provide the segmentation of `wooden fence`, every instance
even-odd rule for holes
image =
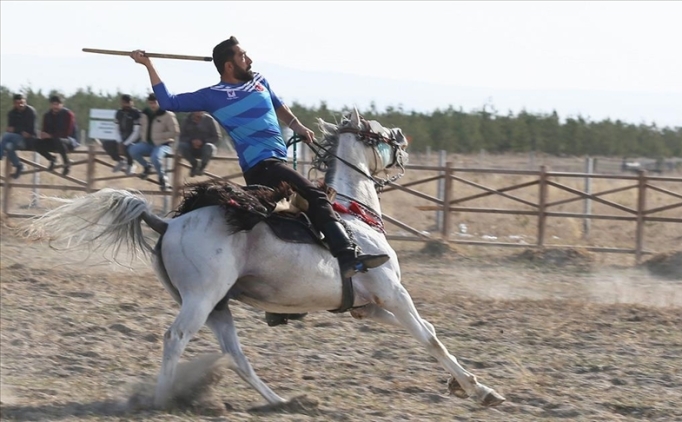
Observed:
[[[23,183],[14,181],[11,176],[12,167],[8,160],[6,160],[4,172],[0,179],[0,184],[3,188],[2,199],[2,212],[9,217],[23,218],[35,216],[34,214],[16,213],[11,211],[12,198],[11,193],[16,188],[44,189],[51,190],[76,191],[88,193],[101,189],[106,182],[123,179],[138,178],[135,174],[129,175],[122,173],[118,175],[95,177],[95,166],[100,165],[111,169],[115,166],[104,151],[98,150],[95,144],[89,144],[86,151],[73,151],[69,155],[77,158],[71,161],[71,168],[81,165],[86,165],[85,179],[81,179],[71,176],[63,176],[57,171],[63,168],[63,165],[56,165],[52,174],[72,184],[43,184],[34,182],[30,183]],[[175,208],[179,203],[182,194],[181,169],[191,167],[180,159],[176,159],[176,155],[170,155],[172,163],[165,172],[172,177],[172,188],[168,191],[142,189],[138,191],[145,195],[159,195],[171,198],[171,208]],[[37,162],[20,157],[21,161],[33,169],[22,172],[22,178],[28,175],[36,174],[49,171],[47,167]],[[241,172],[223,176],[219,176],[209,172],[204,173],[209,177],[215,179],[229,180],[243,176]],[[239,161],[236,157],[215,156],[211,161]],[[151,177],[147,181],[152,186],[160,187],[158,182]],[[105,160],[99,157],[108,157]]]
[[[645,171],[640,171],[637,175],[627,174],[620,175],[564,172],[551,172],[544,165],[538,170],[520,170],[456,168],[450,161],[443,166],[407,165],[408,172],[425,171],[435,175],[401,184],[391,183],[383,190],[382,195],[395,191],[425,200],[432,205],[415,206],[422,211],[436,211],[440,217],[439,230],[435,235],[413,227],[385,213],[383,217],[386,222],[401,229],[402,233],[393,233],[389,230],[387,236],[389,240],[428,242],[433,241],[457,244],[481,246],[541,248],[546,246],[546,227],[548,218],[578,218],[587,221],[595,219],[633,222],[635,226],[635,237],[631,248],[584,246],[579,247],[595,252],[623,253],[634,254],[638,263],[645,254],[654,253],[644,248],[644,232],[646,223],[651,222],[675,223],[682,236],[682,212],[664,215],[667,210],[682,209],[682,177],[649,176]],[[536,218],[537,234],[534,244],[452,239],[453,213],[485,213],[532,216]],[[3,189],[2,196],[2,212],[9,217],[32,217],[32,214],[11,212],[12,190],[16,188],[49,189],[90,192],[103,188],[102,184],[114,180],[136,177],[123,174],[95,178],[95,165],[113,167],[112,163],[99,157],[107,154],[96,149],[95,145],[89,145],[87,151],[76,151],[71,154],[80,157],[72,162],[72,166],[86,165],[85,180],[53,173],[71,184],[18,183],[11,178],[11,165],[7,161],[0,185]],[[182,194],[181,178],[182,168],[190,168],[187,164],[172,156],[172,164],[168,171],[173,180],[171,192],[163,192],[159,190],[139,190],[146,195],[162,195],[170,200],[172,209],[178,205]],[[533,180],[502,187],[489,187],[466,178],[471,174],[524,175]],[[491,196],[507,199],[521,208],[498,208],[465,206],[467,202]],[[598,192],[591,192],[592,179],[617,179],[623,181],[631,181],[628,185]],[[636,206],[629,207],[604,198],[604,196],[629,190],[636,190]],[[442,183],[441,193],[437,197],[414,189],[415,186],[434,182]],[[651,191],[670,199],[671,203],[651,208],[647,207],[647,195]],[[586,180],[584,191],[556,182],[556,178],[577,178]],[[583,213],[554,211],[558,206],[581,201],[585,204]],[[619,214],[593,214],[590,205],[593,201],[622,212]],[[461,183],[482,191],[472,195],[457,197],[455,183]],[[530,201],[512,193],[518,189],[536,189],[538,201]],[[34,168],[23,173],[25,175],[48,171],[46,167],[21,157],[22,161]],[[206,172],[207,177],[229,181],[241,177],[241,172],[222,176]],[[550,188],[569,193],[571,197],[552,201]],[[216,156],[213,161],[237,161],[236,157]],[[663,182],[674,185],[674,189],[664,188],[659,185]],[[298,160],[304,170],[311,162]],[[573,245],[551,245],[551,247],[577,247]],[[159,185],[156,181],[149,179],[149,183]]]
[[[538,171],[518,170],[455,168],[450,161],[445,167],[434,169],[443,171],[440,175],[410,182],[401,185],[392,183],[384,192],[399,190],[434,203],[434,205],[416,207],[424,211],[442,211],[443,216],[441,238],[447,242],[470,245],[510,247],[526,247],[533,246],[541,248],[545,246],[547,218],[552,217],[611,220],[634,222],[636,226],[633,248],[622,248],[587,246],[581,248],[595,252],[624,253],[634,254],[638,263],[644,254],[653,253],[644,249],[644,230],[646,222],[682,223],[682,211],[673,217],[660,215],[667,211],[682,208],[682,200],[654,208],[647,208],[647,192],[654,191],[664,195],[674,201],[682,199],[682,177],[671,177],[649,176],[644,170],[635,175],[624,175],[560,172],[549,172],[546,166],[541,166]],[[511,243],[451,239],[453,212],[485,213],[534,216],[537,220],[537,237],[534,245]],[[482,185],[464,177],[464,175],[473,173],[482,174],[515,175],[531,176],[535,179],[523,183],[495,188]],[[463,203],[494,195],[505,198],[527,209],[468,207]],[[443,198],[435,198],[411,188],[417,185],[435,181],[443,178],[445,187]],[[637,206],[633,208],[602,198],[606,195],[636,189]],[[590,186],[593,179],[613,179],[633,182],[629,185],[598,192],[591,192]],[[586,212],[578,213],[552,211],[557,206],[583,200],[587,203]],[[596,214],[589,212],[589,201],[597,202],[621,211],[626,215]],[[477,188],[482,193],[461,197],[455,197],[456,189],[452,187],[455,181]],[[586,190],[582,191],[554,181],[552,178],[578,178],[586,180]],[[512,191],[533,187],[538,190],[538,201],[534,202],[512,195]],[[551,201],[549,191],[550,187],[570,193],[573,197]],[[666,189],[654,184],[659,182],[671,182],[676,186],[676,190]],[[428,170],[433,171],[434,167],[424,166],[407,166],[411,170]],[[423,241],[425,236],[417,230],[402,226]],[[552,245],[552,247],[574,247],[574,245]],[[682,238],[682,224],[678,231]]]

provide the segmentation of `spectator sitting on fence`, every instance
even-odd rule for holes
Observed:
[[[125,94],[121,96],[121,108],[115,113],[115,119],[118,130],[118,140],[102,140],[102,147],[117,164],[113,168],[112,172],[117,172],[123,170],[129,175],[134,174],[135,166],[133,160],[128,150],[129,146],[140,140],[141,129],[140,129],[142,114],[140,110],[134,107],[134,101],[130,95]]]
[[[217,121],[207,113],[199,111],[188,114],[181,127],[178,151],[191,165],[190,177],[202,175],[212,156],[216,153],[217,149],[216,144],[218,143],[220,131]]]
[[[175,114],[172,112],[161,109],[154,94],[150,94],[147,99],[148,107],[144,109],[142,121],[142,140],[139,142],[130,146],[128,151],[134,160],[141,164],[144,170],[140,177],[145,179],[151,174],[152,164],[155,169],[158,176],[159,182],[162,192],[170,188],[170,184],[166,176],[162,160],[165,157],[172,154],[172,145],[179,133],[179,126]],[[146,161],[144,157],[146,155],[150,156],[151,164]]]
[[[33,150],[33,146],[36,134],[36,112],[34,108],[27,104],[26,100],[22,94],[15,94],[13,97],[13,107],[8,113],[8,127],[2,137],[0,144],[0,161],[6,150],[8,159],[16,169],[12,176],[15,180],[19,177],[23,169],[23,165],[19,159],[16,150]]]
[[[49,97],[50,106],[50,110],[44,114],[41,132],[40,139],[35,141],[35,151],[44,157],[49,161],[49,170],[53,171],[56,163],[56,157],[50,152],[58,152],[62,158],[63,166],[62,174],[65,176],[70,172],[70,162],[68,158],[68,152],[72,152],[79,144],[75,137],[74,132],[76,131],[75,116],[73,112],[64,106],[61,97],[57,95],[53,95]]]

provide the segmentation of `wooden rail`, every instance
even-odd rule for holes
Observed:
[[[103,166],[111,169],[115,165],[98,157],[108,156],[105,151],[98,150],[95,144],[89,144],[86,151],[73,151],[68,155],[86,155],[85,159],[71,161],[71,168],[81,165],[86,165],[85,179],[79,179],[68,175],[63,177],[58,170],[63,169],[63,164],[57,165],[51,174],[73,184],[55,184],[25,183],[14,181],[11,177],[12,168],[10,162],[6,160],[3,176],[0,176],[0,184],[3,188],[2,199],[2,212],[9,217],[22,217],[33,216],[29,214],[19,214],[11,212],[11,193],[14,188],[24,188],[54,190],[77,191],[88,193],[101,188],[103,183],[115,180],[138,178],[136,174],[130,175],[124,174],[96,177],[96,166]],[[139,190],[141,194],[166,196],[170,195],[171,201],[171,208],[175,208],[179,203],[182,194],[181,169],[191,167],[175,155],[169,155],[173,159],[171,167],[165,171],[168,175],[173,175],[170,192],[164,192],[160,190]],[[22,172],[22,176],[45,172],[49,171],[47,167],[36,162],[20,157],[21,162],[33,168]],[[204,172],[207,177],[229,181],[235,178],[241,177],[241,172],[225,176],[221,176],[208,172]],[[212,158],[213,161],[232,161],[237,162],[238,158],[217,156]],[[152,185],[160,186],[156,180],[150,178],[146,181]]]
[[[388,240],[425,242],[436,241],[456,244],[482,246],[537,248],[546,247],[547,227],[547,218],[579,218],[589,220],[607,220],[631,222],[635,224],[635,236],[632,248],[579,246],[583,249],[598,252],[633,254],[639,263],[643,255],[653,253],[645,249],[644,240],[646,223],[657,222],[682,224],[682,178],[665,176],[649,176],[646,171],[619,175],[566,172],[552,172],[543,165],[538,171],[482,168],[456,168],[450,161],[441,166],[406,165],[407,172],[424,171],[440,173],[402,184],[392,182],[386,186],[381,195],[394,192],[424,200],[432,204],[415,206],[420,211],[438,211],[443,215],[439,235],[434,235],[409,225],[387,214],[383,215],[384,221],[410,234],[387,233]],[[537,236],[533,244],[452,239],[452,213],[477,213],[532,216],[536,218]],[[73,161],[71,166],[86,165],[86,174],[84,180],[69,176],[61,176],[59,172],[51,173],[72,184],[42,184],[16,182],[11,177],[11,165],[7,161],[0,182],[2,188],[2,212],[9,217],[31,217],[31,214],[11,212],[12,188],[50,189],[85,192],[91,192],[100,188],[103,183],[137,176],[119,175],[96,177],[96,166],[114,167],[111,163],[100,158],[105,152],[96,150],[95,145],[89,145],[86,151],[76,151],[71,154],[84,154],[86,158]],[[140,190],[142,194],[170,196],[172,210],[178,205],[182,194],[181,171],[190,166],[172,155],[173,164],[167,171],[172,177],[172,188],[169,193],[158,190]],[[582,191],[558,182],[558,178],[608,179],[634,182],[625,186],[594,192],[589,189]],[[489,174],[532,177],[531,180],[500,187],[486,186],[469,178],[468,174]],[[622,214],[556,211],[557,206],[573,203],[577,201],[593,201],[617,211]],[[516,208],[466,206],[467,202],[487,197],[497,197],[517,206]],[[607,195],[635,189],[637,201],[634,207],[629,207],[603,197]],[[415,186],[443,181],[444,189],[441,198],[416,190]],[[647,195],[653,192],[675,201],[655,208],[647,208]],[[482,191],[456,198],[455,182]],[[515,191],[528,188],[537,189],[537,202],[521,198]],[[23,174],[46,172],[48,168],[33,161],[21,158],[23,162],[34,168]],[[220,176],[206,171],[208,177],[229,181],[242,176],[241,172]],[[573,197],[551,200],[549,191],[553,193],[561,191]],[[236,157],[215,156],[212,161],[239,161]],[[667,189],[655,184],[670,181],[678,190]],[[681,211],[673,216],[665,216],[660,213],[677,209]],[[551,248],[571,248],[577,246],[552,244]],[[312,163],[299,160],[304,169]],[[155,180],[147,180],[151,184],[159,185]]]
[[[451,221],[450,214],[454,212],[483,213],[532,216],[537,218],[537,235],[535,247],[545,247],[547,224],[547,218],[576,218],[635,222],[635,236],[633,249],[607,247],[581,246],[581,248],[595,252],[624,253],[634,254],[638,263],[643,255],[653,253],[644,249],[644,232],[646,223],[653,222],[675,223],[682,224],[682,201],[647,209],[647,193],[653,191],[674,199],[682,199],[682,194],[653,184],[660,182],[673,182],[682,190],[682,177],[649,176],[643,169],[636,175],[621,175],[561,172],[550,172],[545,165],[538,171],[458,168],[454,168],[450,162],[444,168],[429,168],[443,173],[435,178],[445,178],[445,194],[442,200],[423,195],[414,195],[432,201],[435,205],[417,206],[418,209],[425,211],[443,211],[442,240],[451,243],[468,245],[514,247],[530,247],[524,244],[451,239]],[[593,193],[587,193],[554,181],[555,178],[564,178],[632,180],[634,184]],[[496,174],[534,176],[536,180],[498,188],[487,187],[455,174],[458,173]],[[591,200],[622,212],[627,215],[560,212],[551,210],[559,206],[580,200]],[[515,203],[523,205],[527,209],[493,208],[458,206],[465,202],[493,195],[510,200]],[[603,196],[629,190],[636,190],[637,199],[635,208],[631,208],[603,198]],[[459,182],[479,189],[485,192],[458,198],[453,197],[453,182]],[[538,191],[538,203],[532,202],[507,193],[519,189],[531,187],[537,185]],[[572,198],[550,201],[550,188],[572,194]],[[681,209],[674,217],[655,215],[673,209]],[[426,179],[410,182],[411,186],[427,181],[433,181],[434,176]],[[391,188],[411,193],[407,190],[395,184],[391,184]],[[576,247],[571,245],[552,245],[553,248]]]

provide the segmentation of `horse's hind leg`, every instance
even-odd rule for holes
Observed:
[[[383,312],[370,306],[363,316],[393,325],[399,325],[407,329],[441,364],[453,377],[448,384],[451,392],[459,397],[473,397],[481,404],[485,406],[495,406],[506,400],[492,389],[478,382],[475,376],[464,369],[453,355],[451,355],[437,337],[433,325],[421,318],[411,298],[405,288],[399,284],[390,293],[382,292],[378,295],[379,301],[378,305],[387,312]]]
[[[271,404],[277,404],[286,402],[286,400],[276,394],[265,384],[260,379],[255,373],[241,348],[231,312],[227,306],[219,310],[215,310],[210,314],[206,323],[216,336],[224,353],[231,355],[236,365],[231,367],[240,377],[256,390]]]
[[[179,359],[191,338],[195,335],[204,324],[207,318],[215,304],[210,300],[192,300],[192,298],[185,298],[181,306],[180,312],[173,323],[166,332],[164,336],[163,355],[161,369],[159,375],[155,393],[154,404],[157,408],[165,408],[172,393],[176,369]]]

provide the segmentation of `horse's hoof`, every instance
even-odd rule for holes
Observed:
[[[481,403],[483,406],[487,407],[491,407],[496,406],[502,403],[506,400],[504,397],[493,390],[488,393],[484,398]]]
[[[450,395],[453,395],[459,398],[468,398],[469,396],[466,392],[457,381],[454,377],[450,377],[448,381],[447,385]]]

